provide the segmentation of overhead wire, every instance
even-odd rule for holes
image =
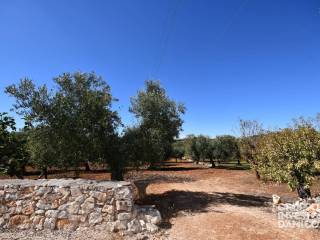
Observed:
[[[170,37],[174,29],[175,21],[178,10],[179,7],[182,1],[183,0],[176,0],[174,4],[170,5],[173,7],[169,8],[167,16],[165,20],[163,29],[160,42],[160,49],[155,59],[151,74],[151,78],[158,78],[158,75],[162,65],[163,64],[167,49]]]
[[[159,77],[158,75],[163,64],[167,50],[169,42],[170,37],[174,29],[175,21],[178,10],[181,4],[182,0],[176,0],[175,4],[172,5],[172,8],[169,8],[167,16],[164,25],[162,33],[160,45],[160,49],[155,59],[155,61],[151,72],[151,76],[147,76],[149,77],[147,78],[156,79]],[[239,6],[235,11],[233,15],[229,18],[229,20],[224,28],[216,39],[215,43],[213,47],[215,47],[224,36],[233,24],[235,19],[239,16],[244,7],[246,6],[249,1],[250,0],[243,0],[241,4]]]
[[[216,39],[215,44],[213,47],[217,47],[215,46],[218,45],[219,41],[224,37],[227,32],[231,27],[233,24],[235,20],[240,14],[245,7],[249,1],[250,0],[243,0],[241,4],[237,8],[234,13],[229,19],[229,20],[224,28]]]

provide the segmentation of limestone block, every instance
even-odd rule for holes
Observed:
[[[91,197],[95,198],[98,202],[100,202],[104,203],[107,199],[107,195],[108,194],[97,191],[90,191],[90,193],[89,193]]]
[[[131,213],[125,213],[127,212],[123,213],[119,213],[117,216],[117,219],[121,221],[126,220],[130,220],[132,216]]]
[[[72,225],[69,219],[58,219],[56,223],[56,227],[58,230],[62,230],[69,229],[71,226]]]
[[[155,225],[151,223],[146,223],[146,230],[151,233],[154,233],[158,231],[158,227]]]
[[[33,203],[30,203],[22,209],[22,213],[26,215],[30,215],[34,213],[35,212],[34,205]]]
[[[92,212],[89,216],[89,223],[90,225],[94,225],[99,223],[102,222],[103,218],[102,219],[102,214],[97,212]]]
[[[129,222],[125,221],[122,221],[118,220],[115,222],[114,229],[116,231],[126,230],[127,228],[127,223]]]
[[[29,223],[30,219],[29,220],[28,216],[22,215],[14,215],[16,216],[12,216],[9,220],[8,227],[17,227],[19,225]]]
[[[113,205],[107,205],[107,204],[103,206],[102,211],[104,213],[112,214],[116,211],[115,210]]]
[[[48,218],[57,218],[59,211],[57,210],[49,210],[45,212],[45,216]]]
[[[132,197],[132,192],[130,188],[128,187],[120,187],[115,189],[115,199],[118,200],[122,200],[127,199],[131,200],[133,196]]]
[[[63,219],[68,218],[68,214],[67,211],[63,211],[65,210],[61,211],[57,214],[57,218],[59,219]]]
[[[82,193],[79,187],[71,187],[70,190],[72,198],[73,197],[77,197],[81,195],[82,195]]]
[[[56,219],[57,218],[46,218],[43,225],[44,229],[54,230],[55,229]]]
[[[134,233],[138,233],[142,231],[142,228],[139,221],[137,219],[133,219],[135,220],[130,221],[127,226],[127,230],[130,232]]]
[[[92,197],[88,197],[90,198],[87,198],[81,206],[82,215],[83,214],[88,214],[94,209],[95,205],[95,199]]]
[[[132,201],[128,201],[125,200],[121,201],[117,201],[116,204],[116,210],[119,211],[125,211],[130,212],[132,209]]]

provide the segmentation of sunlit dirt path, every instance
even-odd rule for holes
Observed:
[[[277,215],[272,212],[271,199],[271,194],[276,193],[289,200],[296,198],[295,193],[291,193],[285,185],[266,184],[256,180],[250,171],[240,170],[212,169],[205,168],[190,164],[182,164],[174,166],[172,171],[166,170],[165,173],[159,171],[150,173],[171,176],[175,176],[175,181],[162,181],[150,184],[147,190],[148,196],[146,202],[151,204],[155,204],[161,211],[165,221],[162,227],[167,232],[169,239],[181,240],[208,239],[311,239],[320,239],[320,231],[307,229],[282,229],[278,227]],[[314,191],[319,191],[317,185]]]

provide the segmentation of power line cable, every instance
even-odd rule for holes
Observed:
[[[250,0],[243,0],[241,4],[239,6],[235,11],[233,15],[229,18],[229,20],[226,25],[222,32],[220,34],[216,39],[215,43],[213,47],[216,47],[218,44],[219,40],[220,40],[224,37],[227,32],[231,27],[233,24],[235,20],[240,14],[249,1]]]
[[[169,40],[174,28],[175,21],[178,10],[179,7],[182,1],[183,0],[176,0],[175,4],[172,5],[172,8],[169,8],[165,23],[164,24],[161,40],[160,46],[160,50],[158,56],[155,61],[152,69],[151,76],[152,79],[156,79],[163,64],[168,45]],[[223,30],[216,39],[215,43],[213,47],[217,46],[219,41],[222,39],[233,24],[235,20],[240,14],[243,9],[247,4],[250,0],[243,0],[242,2],[231,17],[230,17],[228,22]]]
[[[163,61],[165,56],[168,45],[169,40],[174,28],[176,16],[181,2],[181,0],[176,0],[175,4],[172,5],[172,8],[169,8],[167,17],[166,18],[163,29],[161,40],[159,53],[155,60],[151,76],[152,78],[156,78],[164,61]]]

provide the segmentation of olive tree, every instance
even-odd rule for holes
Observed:
[[[13,118],[8,116],[7,113],[0,113],[0,170],[2,173],[6,173],[8,168],[10,159],[13,154],[15,149],[13,147],[13,137],[11,133],[11,131],[15,131],[16,130],[15,126],[15,122]]]
[[[223,135],[221,136],[217,136],[215,139],[215,157],[219,163],[221,159],[223,161],[234,160],[238,160],[238,164],[240,164],[239,157],[240,159],[240,152],[237,139],[233,136],[229,135]]]
[[[311,124],[299,124],[294,127],[284,129],[274,132],[267,133],[260,137],[257,147],[257,152],[256,156],[258,161],[258,166],[260,174],[265,178],[279,182],[286,182],[291,190],[296,189],[300,198],[311,197],[310,186],[313,182],[316,171],[320,169],[319,158],[320,160],[320,135]]]
[[[209,139],[208,144],[206,150],[206,158],[208,158],[209,159],[211,164],[211,168],[214,168],[216,166],[214,161],[217,159],[218,159],[217,142],[217,140],[215,139]]]
[[[117,113],[111,109],[113,100],[109,85],[100,77],[93,73],[87,73],[75,72],[74,74],[66,73],[54,78],[55,88],[49,91],[46,85],[37,87],[31,79],[22,79],[18,85],[11,85],[6,88],[6,92],[11,96],[15,97],[16,101],[14,105],[15,110],[29,122],[33,132],[30,136],[30,150],[32,159],[39,166],[45,169],[52,165],[60,167],[75,169],[77,176],[80,167],[90,161],[107,162],[111,168],[113,176],[119,175],[116,158],[117,158],[115,147],[118,147],[117,127],[121,123]]]
[[[188,154],[191,158],[194,161],[198,164],[201,159],[201,155],[203,155],[203,153],[201,153],[201,149],[200,144],[197,137],[193,135],[189,135],[187,138],[187,144]]]
[[[23,178],[25,165],[28,163],[29,158],[28,154],[26,150],[26,141],[27,135],[23,130],[19,132],[16,131],[16,124],[14,118],[10,117],[7,113],[0,113],[0,173],[6,174],[10,176],[15,176],[19,178]]]
[[[214,140],[210,139],[208,136],[200,135],[199,136],[189,135],[187,139],[188,145],[188,151],[190,156],[197,164],[201,161],[205,161],[209,159],[212,165],[213,167],[214,165],[213,159],[214,161],[216,154],[216,146]]]
[[[172,154],[171,152],[172,157],[176,158],[176,162],[178,159],[182,159],[185,156],[186,150],[183,142],[179,141],[175,141],[172,146]]]
[[[39,126],[29,131],[29,134],[27,144],[27,148],[30,154],[30,163],[37,168],[41,170],[41,174],[39,178],[43,177],[46,178],[48,177],[48,168],[53,167],[60,168],[64,168],[64,161],[59,161],[58,156],[58,146],[57,137],[50,127],[44,126]]]
[[[124,133],[121,139],[121,141],[120,150],[124,160],[123,162],[128,166],[132,166],[133,167],[137,170],[139,170],[139,167],[144,165],[148,163],[147,155],[145,150],[147,147],[147,145],[143,136],[142,133],[141,129],[138,127],[129,127],[124,130]]]
[[[197,138],[199,151],[200,153],[200,161],[205,161],[207,159],[207,155],[208,149],[210,145],[210,138],[206,136],[202,135],[199,135]]]
[[[182,129],[183,120],[181,116],[185,113],[185,109],[184,105],[176,103],[174,100],[170,99],[165,90],[158,81],[152,81],[150,80],[145,82],[145,89],[138,91],[137,95],[131,99],[131,106],[129,111],[134,114],[137,120],[139,130],[141,134],[139,136],[143,144],[145,155],[145,159],[152,164],[163,160],[170,156],[172,144],[179,135],[179,133]]]

